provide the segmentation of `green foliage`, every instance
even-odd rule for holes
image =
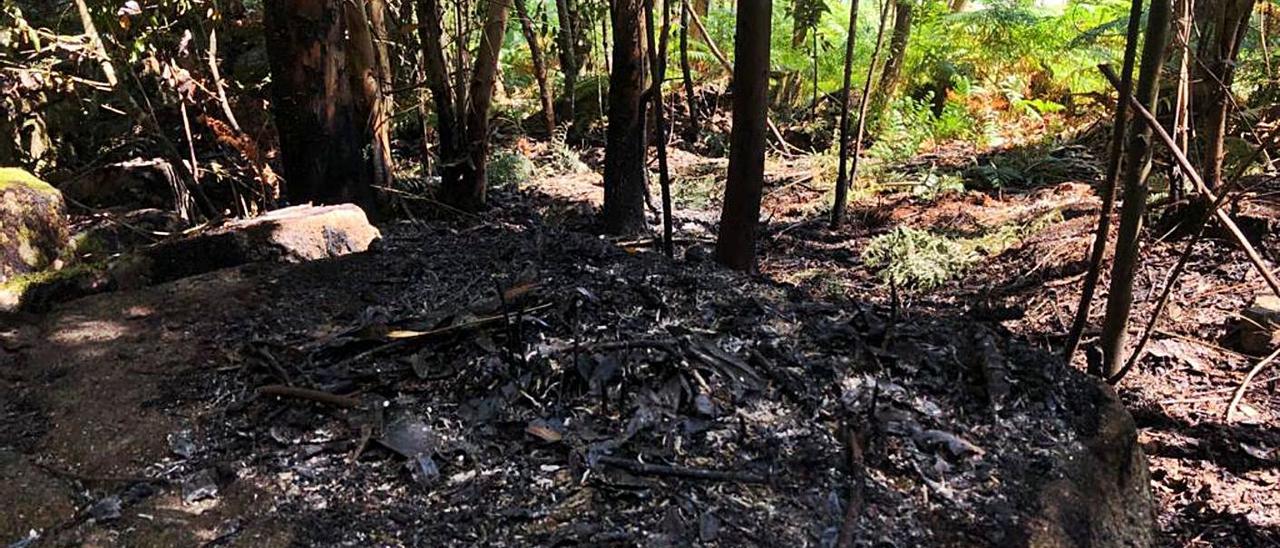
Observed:
[[[976,86],[994,89],[1006,87],[1009,81],[1017,81],[1020,94],[1029,99],[1057,99],[1062,95],[1108,89],[1094,67],[1100,62],[1115,62],[1120,51],[1129,2],[1121,0],[1071,0],[1062,8],[1041,8],[1027,0],[988,0],[983,8],[950,14],[941,3],[928,2],[921,12],[908,54],[906,75],[914,75],[914,85],[928,85],[948,70],[972,79]]]
[[[960,176],[953,174],[942,174],[931,170],[911,189],[912,195],[918,198],[930,201],[934,200],[943,195],[950,193],[961,193],[965,191],[964,181]]]
[[[531,160],[518,151],[504,150],[492,155],[488,160],[486,169],[487,183],[491,188],[514,187],[533,178],[535,167]]]
[[[899,226],[889,233],[874,238],[863,252],[862,258],[865,265],[878,271],[878,276],[885,282],[906,290],[927,291],[961,275],[984,258],[998,255],[1011,248],[1029,236],[1063,219],[1060,210],[1052,210],[1024,223],[1011,223],[995,227],[974,237],[951,237],[905,226]]]
[[[893,231],[873,239],[861,255],[865,266],[879,270],[878,276],[884,281],[902,289],[926,291],[937,287],[961,273],[981,257],[952,239],[904,226],[898,226]]]
[[[962,104],[950,101],[944,104],[941,114],[935,117],[932,111],[932,95],[927,95],[921,99],[902,97],[891,103],[878,122],[877,140],[868,151],[869,155],[890,163],[904,161],[918,153],[925,144],[957,139],[969,140],[980,144],[985,142],[989,123],[976,117]]]

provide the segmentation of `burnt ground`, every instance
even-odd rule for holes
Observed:
[[[760,276],[727,273],[710,262],[708,210],[683,211],[678,257],[665,260],[649,241],[620,242],[599,237],[589,215],[599,191],[589,174],[546,178],[496,197],[498,207],[481,218],[437,218],[430,212],[384,228],[384,242],[368,253],[299,266],[249,265],[144,289],[85,298],[6,328],[0,372],[0,466],[6,470],[0,496],[13,510],[0,523],[5,542],[28,538],[51,544],[238,545],[603,545],[823,545],[838,536],[852,493],[858,493],[856,537],[867,545],[1008,545],[1041,504],[1039,487],[1058,474],[1062,448],[1076,440],[1085,383],[1054,356],[1073,305],[1097,202],[1086,185],[1065,183],[947,197],[930,204],[903,194],[867,199],[843,228],[830,232],[814,212],[822,192],[801,181],[774,180],[768,197]],[[1124,380],[1120,393],[1133,411],[1150,461],[1163,545],[1265,545],[1280,542],[1275,379],[1265,374],[1249,393],[1246,417],[1228,425],[1221,418],[1226,398],[1254,359],[1226,349],[1231,317],[1260,286],[1228,243],[1210,238],[1179,293],[1180,304],[1138,372]],[[867,240],[898,224],[967,232],[1041,218],[1047,210],[1062,216],[935,291],[904,296],[898,307],[859,259]],[[1180,241],[1152,244],[1137,298],[1141,318]],[[259,393],[272,384],[304,387],[340,397],[321,402]],[[849,431],[862,455],[851,459]]]

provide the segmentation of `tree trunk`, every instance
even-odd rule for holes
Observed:
[[[1233,98],[1231,89],[1234,78],[1235,64],[1243,38],[1248,30],[1248,22],[1253,10],[1254,0],[1222,0],[1218,2],[1205,2],[1212,8],[1205,11],[1212,20],[1206,27],[1201,50],[1204,61],[1202,78],[1198,82],[1205,88],[1203,93],[1205,112],[1201,119],[1205,147],[1203,173],[1206,184],[1211,188],[1216,188],[1222,180],[1228,114],[1231,109]]]
[[[1126,97],[1132,93],[1133,73],[1140,35],[1144,0],[1132,0],[1126,37],[1121,80],[1119,87],[1119,101],[1116,106],[1115,119],[1109,145],[1109,157],[1105,175],[1099,191],[1102,202],[1099,220],[1089,258],[1089,269],[1082,284],[1082,292],[1064,349],[1064,360],[1069,363],[1073,357],[1090,316],[1109,236],[1115,200],[1116,186],[1120,173],[1124,152],[1124,141],[1129,122],[1129,102]]]
[[[665,104],[662,86],[665,80],[668,39],[670,20],[670,1],[663,1],[663,21],[660,41],[655,39],[654,0],[646,0],[646,20],[652,72],[650,95],[654,109],[654,114],[662,207],[662,226],[663,252],[669,259],[674,255],[672,205],[670,186],[670,176],[667,153],[667,126],[665,112]]]
[[[564,78],[564,94],[567,106],[562,114],[562,119],[568,120],[570,134],[576,133],[576,108],[575,101],[579,64],[577,56],[577,27],[578,18],[575,0],[555,0],[560,28],[557,34],[558,50],[560,65]]]
[[[444,53],[439,0],[418,0],[419,25],[427,84],[433,95],[438,121],[440,172],[442,187],[442,201],[465,211],[475,211],[484,207],[486,188],[486,160],[488,152],[488,114],[497,72],[498,59],[507,20],[509,0],[495,0],[487,4],[486,18],[469,84],[457,81],[464,76],[456,76],[452,86]],[[458,51],[455,58],[463,58],[465,51]]]
[[[614,235],[632,235],[644,232],[647,228],[644,213],[644,204],[647,187],[645,169],[645,130],[644,75],[645,43],[644,0],[618,0],[613,3],[611,16],[613,23],[612,71],[610,76],[607,136],[604,175],[604,198],[603,211],[606,230]]]
[[[554,95],[548,80],[545,59],[533,23],[528,13],[524,0],[514,0],[521,26],[522,32],[530,49],[534,75],[538,85],[544,114],[544,120],[548,135],[554,134],[555,128]]]
[[[379,84],[378,65],[363,3],[352,4],[331,0],[267,0],[264,4],[264,23],[272,72],[273,108],[280,136],[283,165],[291,202],[330,203],[354,202],[372,211],[375,207],[373,186],[390,184],[386,114]]]
[[[1104,359],[1104,373],[1107,378],[1114,376],[1121,368],[1129,318],[1131,313],[1133,280],[1139,257],[1139,246],[1148,193],[1147,178],[1151,164],[1151,145],[1152,131],[1145,123],[1133,123],[1129,131],[1129,143],[1126,155],[1124,197],[1117,238],[1117,246],[1111,274],[1111,286],[1108,298],[1101,342]],[[1154,112],[1159,93],[1159,82],[1167,44],[1171,12],[1170,0],[1152,0],[1148,13],[1148,22],[1135,98],[1146,108]]]
[[[457,100],[453,95],[453,89],[450,85],[447,62],[444,53],[442,17],[438,0],[417,0],[418,22],[425,79],[434,103],[437,121],[437,133],[439,140],[438,152],[439,164],[444,165],[458,158],[461,147],[460,135],[462,130],[458,112]],[[442,179],[446,174],[442,168],[441,173]]]
[[[486,196],[486,167],[489,148],[489,112],[508,15],[508,8],[511,0],[488,0],[485,21],[468,91],[465,140],[466,161],[453,163],[445,168],[459,171],[457,176],[443,178],[444,202],[466,211],[476,211],[484,207]]]
[[[709,13],[711,2],[710,0],[690,0],[692,3],[693,14],[698,16],[704,20]],[[709,41],[709,37],[705,33],[703,29],[696,28],[693,35],[695,39],[703,41]]]
[[[749,272],[755,268],[755,237],[758,223],[764,175],[770,58],[772,0],[739,1],[737,8],[733,89],[733,125],[731,130],[728,176],[716,250],[717,260],[726,267]]]
[[[895,0],[894,4],[896,12],[886,59],[881,77],[873,94],[873,106],[871,110],[873,118],[878,118],[890,101],[896,92],[912,28],[914,9],[914,0]]]
[[[690,8],[687,0],[681,0],[680,58],[687,112],[687,125],[684,137],[687,146],[691,146],[697,142],[699,134],[699,114],[696,101],[694,85],[688,51],[689,42]]]
[[[843,218],[848,198],[848,171],[847,164],[849,141],[849,121],[853,60],[856,40],[857,20],[859,5],[859,0],[853,0],[851,4],[844,60],[843,86],[841,92],[841,111],[838,130],[839,145],[838,150],[838,169],[834,202],[830,221],[833,228],[839,225]]]
[[[884,32],[887,24],[888,11],[890,7],[887,2],[882,5],[876,39],[859,102],[857,125],[852,140],[851,165],[847,179],[842,186],[838,178],[836,202],[833,206],[832,227],[835,228],[841,222],[846,205],[848,190],[857,180],[862,142],[866,131],[868,109],[870,102],[870,95],[875,69],[878,62],[883,43]]]

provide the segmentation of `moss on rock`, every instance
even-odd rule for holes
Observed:
[[[36,272],[48,267],[60,257],[68,239],[68,229],[63,198],[58,190],[22,169],[12,168],[0,168],[0,283],[15,276]]]

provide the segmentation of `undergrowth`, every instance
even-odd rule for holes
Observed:
[[[876,271],[882,281],[903,290],[924,291],[935,289],[951,279],[957,278],[984,259],[996,256],[1013,247],[1029,236],[1062,219],[1060,210],[1053,210],[1024,223],[1011,223],[999,226],[975,237],[955,237],[900,225],[888,233],[874,238],[863,252],[862,259],[866,266]]]

